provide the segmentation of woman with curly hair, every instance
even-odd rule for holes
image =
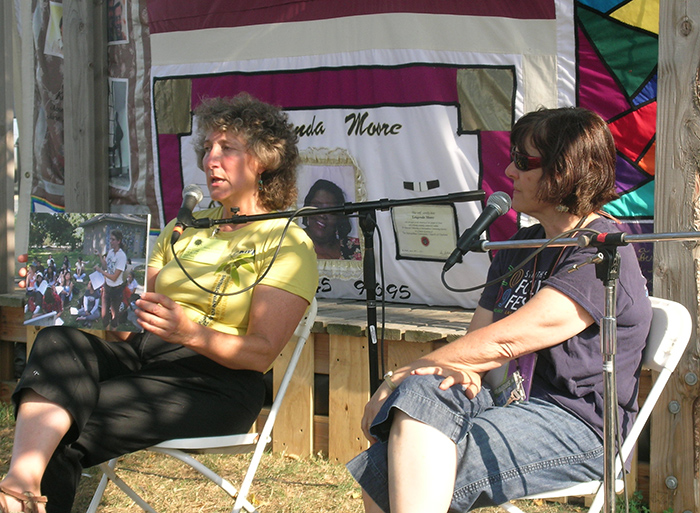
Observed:
[[[12,460],[7,476],[0,483],[0,511],[31,511],[70,512],[82,469],[169,439],[246,433],[262,408],[265,392],[263,375],[286,344],[315,294],[317,283],[316,257],[311,242],[301,228],[292,224],[284,237],[285,220],[275,219],[253,223],[187,230],[172,244],[174,219],[161,232],[148,263],[147,290],[136,303],[136,315],[144,333],[125,334],[122,342],[107,342],[91,334],[73,328],[54,327],[43,330],[38,335],[24,373],[13,395],[17,418]],[[245,215],[261,214],[289,207],[296,199],[295,168],[298,158],[295,133],[282,111],[244,94],[230,99],[206,99],[195,109],[197,155],[200,168],[205,172],[210,195],[221,206],[196,212],[194,218],[225,218],[233,207]]]

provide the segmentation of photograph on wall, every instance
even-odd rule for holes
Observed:
[[[108,12],[107,15],[108,44],[123,44],[129,42],[127,24],[127,0],[108,0],[107,7]]]
[[[142,331],[136,320],[135,302],[145,290],[150,215],[51,213],[32,213],[30,220],[29,245],[25,281],[25,325],[40,326],[69,326],[87,329],[125,331]]]
[[[44,50],[44,54],[63,58],[63,6],[61,3],[53,2],[49,2],[49,21],[47,29]]]
[[[128,79],[111,79],[109,81],[109,146],[108,150],[109,180],[110,187],[127,191],[131,188],[130,150],[127,115],[128,110],[127,101]]]
[[[357,203],[365,200],[364,187],[361,172],[347,151],[340,149],[311,148],[300,152],[301,164],[298,171],[297,182],[299,193],[296,207],[314,207],[320,209],[327,209],[342,206],[347,203]],[[313,242],[319,264],[319,269],[332,277],[343,277],[349,274],[354,276],[361,267],[362,257],[362,244],[358,218],[355,213],[338,211],[315,214],[302,214],[299,223]]]

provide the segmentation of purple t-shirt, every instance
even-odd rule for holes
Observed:
[[[516,310],[545,285],[553,287],[572,299],[592,316],[594,323],[576,336],[552,347],[537,352],[537,360],[530,396],[542,398],[558,404],[587,423],[602,437],[604,404],[603,363],[600,339],[600,320],[604,316],[605,298],[604,283],[596,277],[595,264],[583,265],[573,272],[569,272],[576,264],[581,265],[597,252],[596,248],[568,246],[547,248],[513,275],[497,284],[484,289],[479,305],[493,312],[494,322]],[[637,394],[642,355],[652,316],[645,279],[641,273],[635,251],[630,245],[617,248],[620,258],[620,271],[617,286],[617,335],[616,368],[619,415],[623,435],[627,434],[637,412]],[[488,280],[492,281],[523,262],[535,249],[503,249],[497,253],[489,270]],[[538,224],[518,231],[512,240],[546,238],[542,226]],[[586,227],[602,232],[619,232],[616,223],[601,216]]]

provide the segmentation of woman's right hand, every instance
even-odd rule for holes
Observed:
[[[386,384],[382,383],[372,396],[366,405],[365,405],[363,417],[361,423],[361,427],[365,436],[369,441],[371,445],[378,441],[370,434],[370,427],[384,402],[392,392]]]
[[[373,444],[377,441],[370,433],[370,427],[374,419],[378,413],[386,399],[390,396],[394,389],[399,386],[402,381],[411,374],[413,366],[405,366],[392,372],[391,381],[394,386],[390,388],[386,381],[382,383],[372,396],[365,406],[363,417],[361,423],[362,430],[366,438]]]

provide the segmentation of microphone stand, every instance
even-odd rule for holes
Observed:
[[[368,349],[369,353],[370,389],[373,394],[380,385],[382,379],[379,375],[377,332],[376,297],[376,288],[377,284],[374,245],[374,234],[376,227],[376,210],[386,211],[394,207],[419,204],[440,204],[483,200],[486,192],[482,190],[475,190],[430,197],[390,200],[386,198],[374,201],[352,203],[348,202],[338,206],[321,208],[310,208],[302,210],[304,217],[329,213],[348,215],[357,212],[364,242],[363,275],[366,296]],[[271,213],[254,215],[238,215],[235,211],[231,218],[219,219],[193,219],[191,224],[184,227],[205,228],[220,224],[242,224],[256,221],[286,218],[291,218],[299,215],[299,211],[284,211]]]
[[[604,398],[604,471],[603,475],[604,513],[615,513],[615,482],[616,478],[615,463],[615,438],[617,419],[617,393],[615,367],[615,360],[617,349],[616,290],[620,267],[620,258],[616,248],[634,242],[651,242],[700,240],[700,232],[687,232],[634,235],[620,232],[610,234],[604,233],[596,236],[582,235],[576,238],[563,238],[550,244],[549,247],[573,246],[598,248],[598,253],[587,262],[596,265],[596,277],[604,283],[604,315],[600,322],[601,342],[601,352],[603,356]],[[533,240],[495,242],[481,241],[473,245],[469,250],[478,251],[519,248],[539,248],[550,241],[545,239]]]

